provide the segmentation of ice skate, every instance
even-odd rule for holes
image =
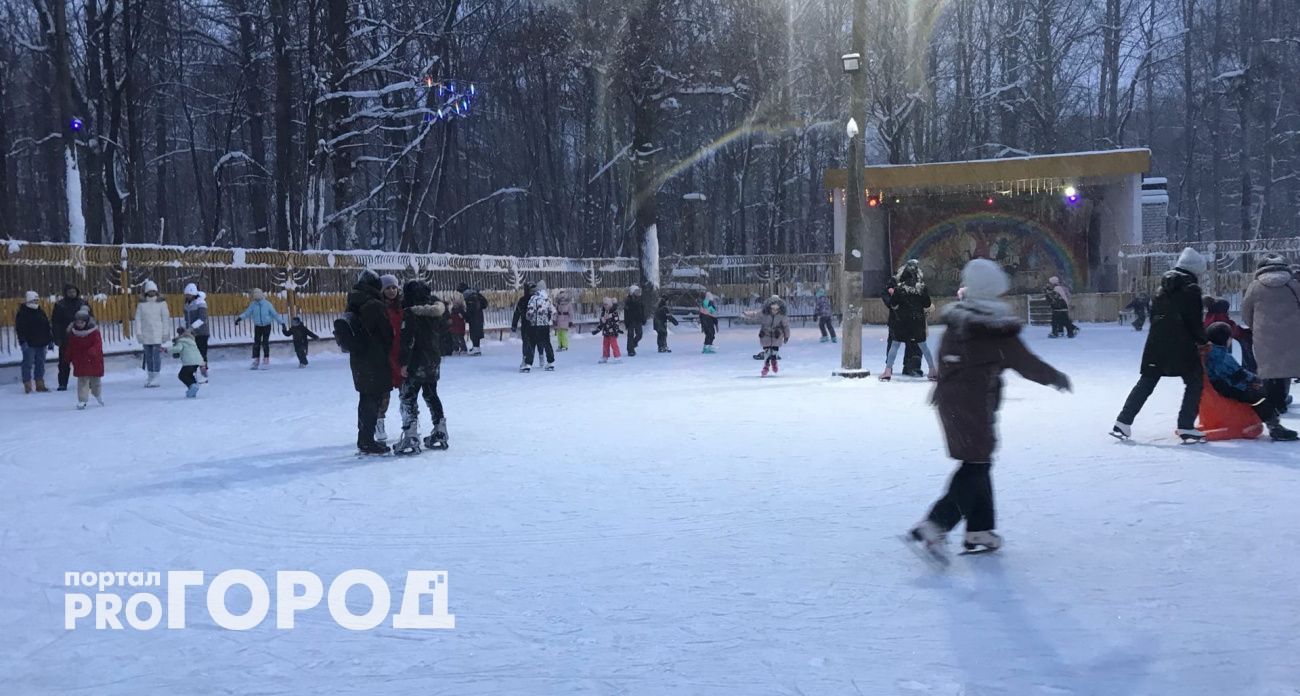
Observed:
[[[144,388],[153,388],[158,386],[157,381],[157,373],[149,372],[147,375],[147,379]]]
[[[307,363],[299,363],[298,368],[299,366],[299,369],[305,368],[308,366]]]
[[[901,537],[909,548],[921,558],[936,569],[945,569],[950,563],[946,543],[946,535],[936,524],[929,520],[925,520]]]
[[[830,338],[831,343],[835,344],[838,343],[837,337],[833,336]]]
[[[79,410],[85,410],[88,405],[88,402],[82,401],[80,403],[79,401],[76,408]]]
[[[939,381],[939,372],[935,369],[931,369],[927,376],[928,381],[935,382]]]
[[[883,382],[887,382],[891,381],[893,372],[891,367],[886,367],[879,377],[879,381]]]
[[[610,361],[609,360],[608,358],[603,358],[602,356],[602,358],[598,360],[598,364],[606,364]]]
[[[401,439],[393,449],[393,454],[403,456],[417,454],[421,451],[421,442],[417,431],[413,431],[409,433],[404,433]]]
[[[769,361],[765,361],[761,371],[761,377],[766,377],[769,373],[770,367],[772,364],[771,360],[767,360]]]
[[[102,407],[106,405],[101,395],[95,395],[94,398],[98,404]]]
[[[387,438],[385,428],[385,422],[383,418],[381,418],[376,421],[374,439],[377,442],[382,443],[386,442]]]
[[[270,357],[263,357],[261,365],[261,369],[269,369],[270,365]]]
[[[1055,332],[1051,332],[1053,333],[1049,333],[1048,338],[1051,339],[1055,339],[1060,338],[1062,334]]]
[[[1176,429],[1175,434],[1181,439],[1181,443],[1185,445],[1200,444],[1207,442],[1206,437],[1203,432],[1195,429]]]
[[[433,433],[424,439],[424,444],[426,448],[431,449],[445,450],[449,448],[448,435],[446,423],[446,419],[442,418],[435,423]]]
[[[1112,437],[1122,441],[1128,441],[1131,437],[1131,425],[1117,421],[1114,425],[1110,433]]]
[[[196,398],[199,390],[198,382],[190,385],[187,389],[185,394],[186,398]]]
[[[209,370],[206,364],[200,368],[200,377],[199,382],[206,385],[209,381]]]
[[[260,360],[257,358],[253,358],[251,363],[250,370],[258,370],[260,365]]]
[[[998,550],[1002,544],[1002,538],[997,533],[991,531],[966,532],[963,542],[964,554],[975,554],[992,552]]]
[[[830,342],[830,340],[828,336],[822,336],[820,339],[820,343],[824,344]]]
[[[1274,441],[1295,441],[1300,438],[1296,431],[1289,429],[1282,425],[1276,416],[1266,423],[1270,437]]]
[[[552,362],[548,363],[547,363],[544,369],[546,371],[554,371],[555,369],[555,364]]]
[[[358,454],[364,456],[375,456],[388,454],[391,450],[387,445],[379,442],[373,442],[358,446]]]
[[[33,382],[27,381],[29,382],[24,382],[24,394],[30,394],[34,392]]]
[[[481,356],[481,349],[476,346],[468,349],[468,355],[473,356]]]
[[[519,372],[524,373],[529,373],[531,370],[531,365],[525,362],[520,364]]]
[[[756,360],[765,360],[767,357],[767,351],[761,351],[752,357]]]

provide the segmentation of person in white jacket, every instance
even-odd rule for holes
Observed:
[[[142,287],[143,293],[137,306],[134,322],[136,336],[143,347],[143,359],[142,366],[147,372],[146,388],[158,387],[158,376],[161,368],[163,345],[169,341],[172,335],[170,314],[166,301],[160,296],[156,283],[147,279]]]

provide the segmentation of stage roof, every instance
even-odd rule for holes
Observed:
[[[907,165],[877,165],[865,167],[864,188],[889,192],[1009,187],[1018,182],[1036,181],[1087,184],[1087,180],[1146,173],[1150,167],[1150,150],[1142,148],[996,159]],[[824,186],[828,189],[844,189],[847,182],[847,170],[831,169],[824,174]]]

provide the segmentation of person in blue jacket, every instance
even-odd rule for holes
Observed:
[[[1212,387],[1225,398],[1250,405],[1268,429],[1271,438],[1276,441],[1293,441],[1298,439],[1297,433],[1281,425],[1278,411],[1269,400],[1262,383],[1254,374],[1246,370],[1236,361],[1231,352],[1232,329],[1227,323],[1217,322],[1205,329],[1211,345],[1206,361],[1206,373]]]
[[[278,324],[284,329],[286,321],[285,317],[280,315],[261,289],[255,287],[252,293],[252,300],[246,310],[235,319],[236,327],[245,319],[251,320],[254,326],[254,339],[252,351],[252,364],[250,369],[256,370],[259,366],[258,355],[260,347],[262,355],[261,366],[265,369],[269,369],[269,339],[273,325]]]

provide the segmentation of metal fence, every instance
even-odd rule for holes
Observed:
[[[1229,300],[1234,309],[1238,307],[1246,289],[1249,285],[1260,262],[1268,255],[1279,254],[1293,263],[1300,262],[1300,236],[1283,238],[1187,243],[1165,243],[1122,246],[1119,254],[1121,289],[1130,293],[1145,293],[1151,297],[1159,287],[1162,274],[1173,268],[1182,249],[1189,246],[1206,256],[1208,271],[1198,279],[1204,293]]]
[[[134,347],[131,325],[140,289],[147,279],[156,282],[174,318],[181,316],[183,287],[192,282],[206,293],[213,344],[251,343],[251,326],[234,326],[234,318],[246,308],[252,288],[262,288],[280,313],[301,318],[308,327],[324,337],[330,331],[361,268],[397,275],[401,280],[422,279],[441,297],[451,297],[460,283],[480,289],[491,305],[485,323],[490,330],[509,327],[514,304],[526,282],[544,282],[551,290],[568,289],[574,294],[579,320],[593,319],[604,296],[621,300],[641,276],[637,260],[629,258],[585,258],[473,256],[362,251],[320,251],[294,252],[217,248],[47,244],[0,240],[0,362],[13,362],[20,356],[12,322],[26,290],[36,290],[48,315],[66,283],[76,285],[92,305],[108,350],[125,351]],[[709,290],[718,295],[724,316],[742,317],[773,292],[787,299],[793,314],[811,314],[816,289],[837,287],[839,255],[669,257],[661,263],[663,288]]]

